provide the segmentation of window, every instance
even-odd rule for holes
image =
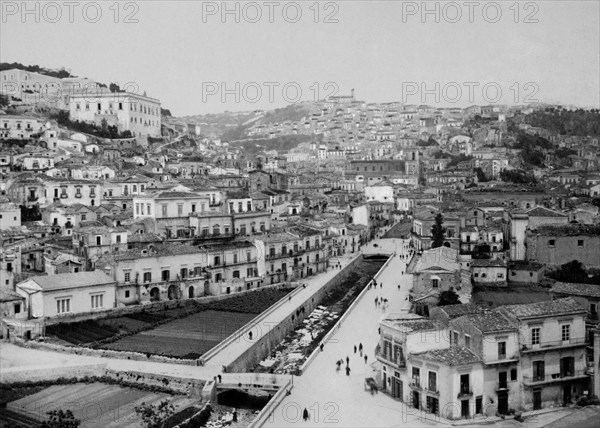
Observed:
[[[17,314],[21,312],[21,304],[19,303],[20,304],[15,304],[14,307],[14,313]]]
[[[161,277],[163,281],[169,281],[170,279],[170,270],[163,270],[161,273]]]
[[[568,324],[566,324],[561,326],[561,333],[562,341],[569,341],[570,339],[570,325]]]
[[[540,343],[540,328],[536,327],[531,329],[531,344],[534,345],[539,345]]]
[[[412,379],[415,386],[420,387],[420,369],[417,367],[413,367],[412,370]]]
[[[553,247],[555,246],[555,241],[556,240],[552,239],[548,241],[548,246]]]
[[[471,337],[469,335],[465,335],[464,337],[465,339],[465,347],[470,348],[470,341]]]
[[[178,210],[178,216],[181,217],[182,217],[183,213],[183,204],[178,204],[177,208]]]
[[[121,235],[116,235],[116,242],[117,244],[121,243]]]
[[[131,274],[130,272],[125,272],[124,275],[124,280],[127,284],[128,283],[130,282]]]
[[[129,298],[130,296],[130,292],[131,291],[127,290],[125,292],[125,298]]]
[[[200,266],[196,266],[195,268],[194,266],[194,276],[201,276],[201,272],[202,268]]]
[[[164,204],[161,206],[162,212],[162,217],[167,217],[167,206],[168,205]]]
[[[220,265],[220,258],[219,256],[215,256],[214,259],[214,265]]]
[[[239,270],[235,270],[234,272],[233,270],[233,278],[235,279],[240,278],[240,272]]]
[[[57,304],[57,312],[58,314],[71,312],[70,311],[70,298],[61,298],[63,299],[58,299],[56,300]]]
[[[192,212],[196,212],[196,204],[192,204],[191,206],[191,210]]]
[[[437,391],[437,376],[436,372],[429,371],[428,374],[428,390],[433,391]]]
[[[101,236],[96,236],[96,245],[101,246],[102,244],[102,240]]]
[[[146,283],[150,283],[152,280],[152,276],[151,272],[145,272],[143,275],[143,282]]]
[[[94,309],[103,308],[103,295],[101,294],[97,295],[92,295],[91,298],[91,308]]]
[[[233,262],[234,264],[238,263],[238,256],[237,254],[233,254]]]
[[[516,368],[512,368],[510,372],[510,380],[512,381],[516,381],[517,379],[517,370]]]
[[[454,331],[453,334],[453,342],[454,344],[458,344],[459,339],[458,338],[459,336],[458,332]]]
[[[439,286],[439,279],[437,278],[433,278],[432,281],[432,287],[434,288],[438,288]]]
[[[533,364],[533,380],[536,381],[541,381],[545,380],[545,365],[543,360],[539,361],[534,361]]]
[[[503,342],[498,342],[497,347],[498,345],[498,359],[501,360],[505,359],[506,357],[506,342],[502,341]]]
[[[578,247],[583,247],[584,245],[584,240],[578,240],[577,243]]]
[[[502,279],[504,278],[504,274],[502,273],[497,273],[497,278]]]

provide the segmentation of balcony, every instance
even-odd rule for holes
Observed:
[[[559,373],[555,373],[546,375],[530,376],[523,376],[523,384],[527,386],[535,386],[545,384],[561,382],[565,382],[574,380],[587,378],[588,376],[585,369],[580,370],[575,370],[567,372]]]
[[[375,357],[381,362],[391,366],[397,369],[406,369],[406,361],[400,358],[394,359],[391,356],[389,357],[379,351],[379,349],[376,349]]]
[[[507,355],[499,355],[497,359],[489,361],[484,361],[485,366],[486,365],[491,365],[510,364],[515,363],[519,361],[519,355],[518,353],[512,356],[507,358]]]
[[[505,382],[498,382],[496,386],[496,391],[502,391],[507,390],[509,389],[508,385],[508,381],[503,381]]]
[[[424,390],[427,394],[437,396],[439,397],[439,391],[437,387],[437,385],[428,385]]]
[[[473,396],[473,393],[469,385],[465,386],[461,386],[459,393],[457,395],[457,399],[467,399]]]
[[[521,351],[523,353],[528,353],[543,352],[554,349],[562,349],[574,347],[578,347],[587,346],[587,338],[583,337],[584,338],[576,338],[564,341],[560,340],[552,341],[541,342],[538,344],[533,345],[529,344],[523,344]]]
[[[419,379],[414,379],[414,378],[410,381],[409,386],[412,389],[418,390],[422,390]]]

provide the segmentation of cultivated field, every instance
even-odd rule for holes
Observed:
[[[192,399],[182,395],[171,396],[163,393],[153,393],[137,389],[99,383],[76,383],[78,384],[57,385],[46,388],[39,392],[9,403],[8,409],[24,414],[39,421],[47,419],[46,412],[60,408],[73,411],[75,417],[81,420],[81,428],[114,427],[140,427],[141,419],[136,415],[134,408],[142,402],[156,404],[165,399],[169,399],[177,408],[177,412],[189,406],[198,404],[198,400]]]
[[[216,311],[211,310],[201,312],[169,322],[156,328],[123,338],[115,342],[103,346],[102,348],[123,351],[130,351],[183,358],[195,359],[199,357],[231,334],[254,318],[254,314]]]

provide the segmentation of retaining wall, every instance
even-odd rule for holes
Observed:
[[[269,419],[275,410],[281,403],[291,390],[293,386],[293,381],[290,379],[282,388],[278,390],[267,404],[259,413],[256,417],[248,426],[248,428],[258,428],[263,426],[265,422]]]
[[[334,336],[341,326],[344,320],[348,317],[365,294],[369,293],[369,288],[367,285],[359,294],[356,298],[321,341],[324,345]],[[304,363],[299,367],[299,375],[303,374],[320,352],[320,347],[316,347]],[[393,253],[375,275],[373,279],[378,280],[380,276],[392,260],[395,255]]]
[[[292,303],[289,315],[281,322],[275,326],[269,324],[257,325],[252,321],[239,331],[248,331],[249,329],[257,327],[267,329],[268,333],[264,335],[226,367],[226,372],[246,372],[250,367],[254,367],[267,356],[271,354],[275,347],[281,343],[289,333],[296,329],[303,319],[307,317],[318,305],[323,298],[332,288],[345,279],[362,259],[362,254],[359,254],[341,269],[339,273],[328,281],[322,286],[310,297],[303,301],[295,302],[292,298]],[[277,303],[282,304],[290,305],[287,298]],[[245,340],[245,336],[236,336],[232,340]],[[304,312],[300,312],[298,316],[296,314],[301,307],[304,307]]]
[[[0,373],[0,382],[5,383],[10,383],[30,381],[32,382],[54,380],[61,378],[74,378],[72,377],[82,378],[88,376],[101,376],[105,374],[106,364],[92,364],[88,365],[72,366],[51,367],[36,369],[31,369],[15,371],[3,370]]]
[[[195,397],[200,397],[205,381],[203,380],[183,378],[164,375],[141,372],[127,371],[117,371],[107,368],[103,374],[117,380],[121,380],[135,384],[149,386],[156,386],[170,389],[175,392]]]

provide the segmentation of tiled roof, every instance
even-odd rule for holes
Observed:
[[[547,208],[543,207],[536,207],[527,211],[527,213],[531,218],[531,216],[540,217],[567,217],[565,214],[551,210]]]
[[[574,283],[556,282],[550,291],[556,293],[567,294],[571,295],[593,297],[600,298],[600,285],[594,284]]]
[[[459,304],[442,306],[435,309],[442,311],[446,313],[450,319],[466,315],[485,312],[487,309],[483,306],[476,304],[470,303],[465,304]]]
[[[115,282],[102,271],[92,271],[90,272],[66,273],[53,275],[37,276],[29,278],[39,285],[44,291],[49,291],[73,288],[89,286],[112,283]]]
[[[189,254],[201,253],[204,251],[198,247],[187,245],[175,245],[171,244],[169,245],[155,245],[151,250],[141,250],[137,249],[127,250],[124,252],[115,255],[115,260],[130,260],[149,257],[158,257],[182,255]],[[141,251],[147,251],[144,253]]]
[[[472,314],[464,316],[464,320],[470,323],[483,333],[490,333],[516,329],[516,327],[501,313],[497,311],[487,311],[480,313]]]
[[[481,358],[467,348],[462,346],[454,346],[444,349],[437,349],[415,354],[409,354],[412,356],[440,363],[451,366],[481,362]]]
[[[433,249],[424,251],[420,258],[417,262],[414,271],[417,273],[425,270],[434,268],[437,270],[441,269],[451,271],[457,271],[460,267],[457,261],[458,250],[443,246]]]
[[[393,325],[396,329],[407,333],[428,330],[435,330],[439,328],[439,325],[432,321],[428,319],[403,319],[398,321],[390,320],[384,320],[384,322]]]
[[[506,265],[503,260],[497,259],[472,259],[471,264],[472,267],[505,267]]]
[[[567,298],[528,304],[512,305],[502,306],[501,309],[518,318],[540,317],[547,316],[557,315],[576,312],[585,312],[585,309],[575,300],[569,297]]]

